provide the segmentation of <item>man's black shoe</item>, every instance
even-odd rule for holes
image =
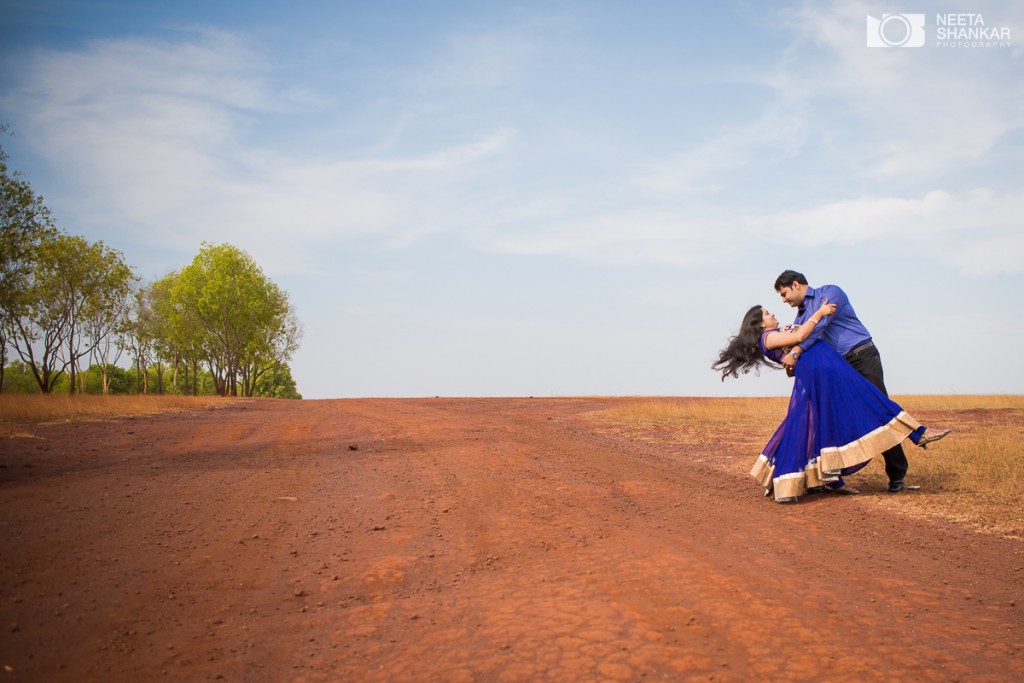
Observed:
[[[888,491],[892,493],[897,493],[903,491],[905,487],[905,484],[903,480],[899,480],[895,481],[891,481],[888,487]]]

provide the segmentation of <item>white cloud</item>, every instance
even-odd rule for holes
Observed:
[[[389,159],[373,159],[344,162],[339,166],[352,174],[376,174],[401,171],[441,171],[469,164],[493,155],[502,153],[508,149],[516,134],[511,128],[501,128],[494,133],[483,137],[473,142],[431,152],[420,157]]]
[[[876,4],[842,1],[826,5],[808,3],[791,17],[791,27],[797,31],[798,47],[778,76],[778,85],[786,91],[804,91],[819,110],[819,126],[826,130],[835,120],[850,139],[842,147],[862,163],[865,172],[885,176],[895,174],[935,174],[967,164],[980,164],[1002,137],[1024,127],[1024,83],[1018,77],[1019,66],[1005,58],[1010,49],[937,48],[932,40],[922,48],[866,48],[864,25],[865,16],[880,13]],[[1002,3],[972,3],[971,12],[982,12],[993,23],[1016,23],[1021,12]],[[826,51],[825,59],[801,59],[809,44]],[[934,31],[934,12],[926,15],[929,30]]]
[[[30,138],[45,146],[52,165],[75,178],[74,212],[95,226],[119,226],[135,240],[163,248],[191,251],[201,240],[233,242],[285,269],[302,271],[326,244],[368,235],[392,245],[407,245],[426,234],[453,231],[481,250],[514,254],[562,256],[613,263],[655,263],[682,266],[728,261],[738,245],[752,245],[782,229],[808,246],[924,240],[935,257],[966,272],[1020,272],[1005,254],[1015,243],[1021,196],[963,189],[983,182],[925,184],[928,177],[972,163],[981,166],[995,141],[1024,124],[1019,79],[979,70],[977,54],[958,55],[951,66],[935,59],[935,51],[867,49],[862,19],[873,7],[837,2],[825,7],[809,4],[788,18],[794,41],[787,52],[751,85],[773,94],[739,124],[722,126],[718,135],[623,170],[611,160],[593,157],[605,169],[578,169],[585,181],[561,176],[549,187],[531,177],[546,172],[535,153],[544,133],[485,117],[487,129],[453,126],[425,135],[415,116],[435,117],[455,108],[464,98],[445,99],[449,90],[493,89],[520,81],[537,69],[545,47],[528,25],[451,34],[444,49],[421,70],[410,67],[404,82],[420,91],[393,103],[387,115],[359,152],[352,146],[301,151],[271,137],[275,116],[307,115],[330,107],[324,93],[290,83],[278,88],[259,50],[232,34],[209,32],[184,42],[101,41],[78,53],[43,53],[27,68],[24,88],[4,101],[31,120]],[[800,177],[785,178],[778,170],[834,156],[837,184],[859,177],[856,196],[843,196],[843,187],[826,199],[799,194]],[[748,183],[797,186],[792,195],[769,207],[748,200]],[[880,186],[898,170],[915,179],[897,196]],[[500,156],[513,181],[483,175]],[[366,113],[379,111],[365,94],[352,105]],[[345,123],[302,118],[327,129]]]
[[[754,77],[772,96],[743,121],[722,126],[717,134],[639,166],[627,186],[650,191],[686,221],[671,218],[668,223],[689,224],[723,241],[757,243],[760,236],[782,235],[806,248],[874,244],[926,256],[968,274],[1022,273],[1019,216],[1024,215],[1024,193],[993,188],[1003,181],[992,158],[1015,153],[999,146],[1024,128],[1024,84],[1009,50],[866,48],[865,16],[879,9],[864,2],[807,3],[791,14],[781,16],[793,39],[774,67]],[[660,256],[708,251],[664,239],[623,238],[623,253],[642,250],[644,242],[660,244]],[[984,11],[989,23],[1018,24],[1022,11],[985,3],[971,11]],[[719,201],[719,211],[694,211],[683,198],[699,195]],[[739,228],[723,217],[730,209],[745,216]]]
[[[867,197],[826,203],[800,210],[759,217],[748,217],[747,223],[752,231],[784,235],[803,246],[821,247],[868,243],[875,243],[893,250],[906,249],[910,253],[926,253],[966,274],[981,275],[1024,272],[1024,235],[1020,230],[1020,216],[1024,215],[1024,193],[999,194],[987,189],[977,189],[959,196],[940,190],[931,191],[918,198],[884,197]]]
[[[978,239],[965,240],[943,254],[943,260],[956,266],[965,274],[979,276],[1006,274],[1019,274],[1024,271],[1022,256],[1024,252],[1024,234],[1018,230],[987,236],[982,229]]]
[[[731,127],[691,149],[676,153],[666,158],[653,160],[639,167],[632,178],[627,180],[627,185],[666,194],[696,194],[728,190],[728,173],[754,164],[764,166],[795,155],[806,141],[807,133],[806,113],[803,106],[796,103],[793,97],[783,93],[780,100],[770,105],[751,123]]]
[[[477,137],[466,131],[458,141],[412,153],[395,150],[381,156],[360,156],[355,150],[299,152],[274,139],[258,137],[256,131],[273,128],[263,117],[297,113],[300,101],[290,99],[269,80],[269,67],[237,37],[222,33],[208,33],[184,42],[108,41],[95,43],[80,52],[44,52],[28,65],[22,89],[5,98],[5,106],[19,110],[26,121],[27,135],[61,173],[73,178],[77,190],[62,202],[95,232],[121,229],[120,235],[103,234],[105,239],[133,240],[156,247],[192,251],[202,241],[234,243],[286,270],[302,270],[316,254],[315,244],[348,236],[404,232],[410,223],[422,224],[423,201],[448,178],[459,179],[467,168],[510,149],[515,131],[501,127]]]
[[[632,212],[589,214],[583,211],[562,219],[520,216],[499,226],[476,231],[471,238],[478,247],[488,251],[522,255],[564,256],[591,261],[624,264],[660,263],[665,265],[684,266],[720,261],[725,257],[729,247],[724,237],[725,225],[711,225],[711,219],[702,220],[672,212],[654,212],[638,210]]]
[[[515,86],[536,78],[537,71],[551,68],[544,61],[552,58],[551,49],[564,47],[567,32],[571,33],[580,21],[576,16],[546,6],[542,12],[510,5],[499,8],[500,19],[491,15],[485,24],[474,20],[471,11],[445,35],[436,47],[436,52],[425,59],[413,72],[412,83],[421,90],[476,93]]]
[[[985,50],[943,49],[928,45],[921,49],[867,49],[865,42],[865,15],[879,12],[874,4],[845,2],[807,3],[796,11],[779,15],[794,38],[774,67],[753,74],[750,85],[769,89],[773,96],[759,109],[751,110],[746,122],[723,126],[717,134],[639,166],[630,185],[666,194],[735,192],[735,171],[745,169],[771,175],[781,161],[799,156],[810,160],[831,156],[831,166],[860,178],[885,182],[899,176],[930,178],[983,166],[1002,139],[1024,128],[1024,80],[1019,78],[1019,67],[1007,48]],[[989,4],[987,15],[993,23],[1015,24],[1021,11]]]
[[[79,52],[42,52],[37,54],[30,68],[32,79],[27,79],[34,94],[56,106],[47,112],[55,118],[77,119],[84,113],[101,110],[113,100],[131,104],[150,95],[161,95],[246,109],[275,110],[281,108],[282,103],[277,94],[268,89],[259,74],[267,67],[263,60],[234,35],[216,31],[204,31],[193,40],[175,43],[137,40],[108,40],[95,42]]]
[[[504,86],[521,79],[528,70],[529,65],[539,52],[539,46],[528,35],[515,28],[502,29],[486,29],[475,32],[464,31],[450,36],[445,50],[436,63],[421,71],[417,79],[423,88],[468,88],[491,89]]]

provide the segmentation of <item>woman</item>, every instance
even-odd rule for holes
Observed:
[[[795,366],[794,385],[786,416],[750,472],[778,502],[793,502],[808,489],[843,491],[843,477],[863,468],[872,458],[907,438],[922,447],[945,436],[949,431],[928,431],[857,372],[829,344],[819,343],[804,352]],[[745,315],[739,331],[711,368],[721,371],[723,381],[728,376],[737,377],[763,365],[774,368],[791,347],[805,340],[822,318],[835,312],[835,306],[826,302],[802,325],[780,326],[774,315],[760,306],[754,306]]]

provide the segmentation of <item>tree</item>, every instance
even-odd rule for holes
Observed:
[[[56,244],[59,236],[49,236],[39,241],[26,288],[19,297],[17,310],[12,313],[9,323],[12,330],[11,343],[23,361],[28,365],[41,391],[45,393],[52,392],[67,366],[59,356],[68,335],[68,320],[58,303],[55,284],[61,268],[60,250]]]
[[[291,379],[290,371],[284,361],[292,357],[298,347],[302,334],[302,329],[293,308],[289,305],[281,313],[280,319],[275,321],[272,326],[277,331],[264,343],[255,343],[249,346],[243,356],[240,365],[240,376],[242,383],[244,396],[265,395],[257,392],[257,384],[266,373],[278,370],[283,366],[287,374],[287,379]],[[293,393],[295,380],[291,380]]]
[[[146,370],[153,358],[155,337],[155,314],[152,304],[152,284],[137,289],[130,303],[127,316],[125,338],[127,349],[131,355],[135,375],[138,379],[137,392],[144,394],[148,394],[148,374]]]
[[[255,390],[252,395],[271,398],[294,399],[301,399],[302,395],[298,393],[295,380],[292,376],[290,368],[287,363],[282,362],[266,372],[256,381]]]
[[[84,388],[84,392],[90,394],[128,394],[132,393],[135,381],[131,372],[114,364],[107,367],[100,365],[92,365],[82,373],[82,379],[81,383]]]
[[[26,313],[36,270],[36,260],[43,243],[56,235],[50,212],[28,182],[22,179],[18,173],[9,171],[6,152],[0,146],[0,390],[2,390],[4,369],[7,364],[7,351],[18,335],[15,321]],[[5,126],[0,126],[0,133],[6,130]]]
[[[26,363],[16,359],[9,364],[3,378],[3,390],[15,393],[39,393],[39,387],[31,370]]]
[[[171,336],[189,356],[201,355],[207,363],[215,382],[217,394],[223,395],[251,395],[259,376],[290,358],[297,347],[301,329],[284,292],[268,278],[247,253],[231,245],[204,245],[191,264],[178,273],[171,287],[168,314],[171,318]]]
[[[158,391],[162,391],[164,361],[173,367],[172,382],[173,391],[177,394],[179,371],[184,375],[184,393],[198,395],[201,391],[200,365],[207,359],[204,343],[205,334],[195,306],[190,305],[190,298],[181,294],[178,288],[181,272],[176,271],[155,282],[148,288],[147,297],[153,316],[151,328],[157,373]]]
[[[109,376],[127,345],[125,338],[129,333],[129,314],[137,280],[119,252],[104,246],[101,241],[89,246],[80,268],[86,276],[79,285],[78,292],[84,304],[82,311],[82,320],[84,344],[80,344],[77,351],[79,359],[87,354],[91,357],[93,365],[99,367],[104,395],[109,389]],[[77,358],[71,367],[77,369]]]
[[[25,292],[22,308],[12,322],[14,333],[13,343],[19,355],[32,369],[42,392],[50,393],[62,375],[67,371],[71,392],[79,391],[77,376],[79,361],[89,354],[115,330],[125,309],[135,277],[119,252],[106,247],[102,242],[90,243],[82,237],[58,233],[40,241],[29,288]]]

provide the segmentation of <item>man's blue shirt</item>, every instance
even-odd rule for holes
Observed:
[[[820,339],[832,346],[840,355],[845,355],[858,346],[871,340],[871,335],[858,318],[845,292],[836,285],[824,285],[818,288],[807,288],[804,300],[794,321],[797,324],[801,324],[817,311],[826,298],[830,304],[837,304],[836,313],[826,317],[816,325],[808,338],[798,345],[805,351]]]

